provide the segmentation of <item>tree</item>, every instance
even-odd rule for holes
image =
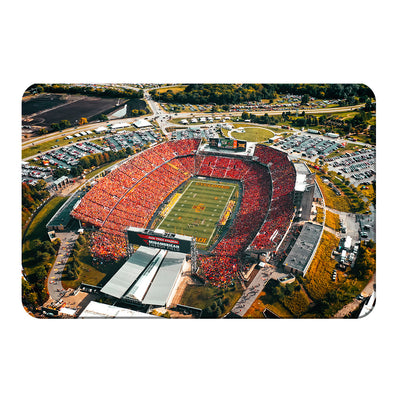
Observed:
[[[308,103],[309,101],[309,96],[308,94],[304,94],[301,98],[301,105],[304,105]]]
[[[41,266],[36,267],[35,271],[33,275],[33,279],[35,283],[40,282],[44,282],[47,276],[47,272],[44,266],[43,265],[39,265]]]
[[[54,131],[59,131],[60,129],[60,125],[57,123],[52,123],[51,125],[51,129]]]
[[[66,120],[61,120],[59,124],[60,130],[70,127],[71,125],[70,121]]]
[[[80,158],[79,163],[84,169],[86,169],[90,168],[91,165],[90,161],[89,156],[85,156],[85,157]]]
[[[79,121],[79,125],[83,125],[88,123],[87,118],[83,117],[81,117]]]
[[[27,305],[36,306],[37,304],[38,297],[34,290],[33,286],[27,281],[26,280],[22,278],[22,300],[25,305]]]

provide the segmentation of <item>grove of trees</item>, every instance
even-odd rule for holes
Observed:
[[[46,182],[43,180],[39,180],[35,186],[32,186],[24,182],[22,184],[22,225],[24,225],[28,218],[33,213],[43,200],[49,196],[49,192],[46,188]]]
[[[28,91],[32,92],[41,93],[45,92],[54,93],[84,94],[85,95],[101,97],[117,97],[135,99],[139,98],[139,99],[143,98],[143,90],[136,90],[127,88],[115,87],[91,86],[78,86],[63,84],[36,84],[29,87]]]
[[[303,104],[307,103],[310,97],[314,97],[320,99],[341,99],[347,104],[356,103],[367,98],[374,98],[374,94],[369,87],[361,84],[244,84],[240,85],[236,84],[188,84],[183,91],[174,92],[171,90],[160,92],[156,90],[151,91],[152,97],[157,101],[159,101],[182,104],[186,103],[199,104],[207,104],[214,103],[219,105],[226,104],[233,104],[251,101],[259,101],[263,99],[274,99],[279,94],[290,94],[301,95]]]

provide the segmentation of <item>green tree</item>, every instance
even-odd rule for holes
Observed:
[[[43,265],[39,265],[41,266],[36,267],[33,275],[33,279],[35,283],[40,282],[44,282],[47,276],[47,272],[44,266]]]
[[[61,120],[59,124],[59,130],[60,130],[70,127],[71,125],[70,121],[66,120]]]
[[[23,304],[31,306],[35,306],[37,305],[38,297],[34,290],[34,289],[29,283],[29,282],[22,278],[22,300]]]
[[[59,131],[60,129],[60,125],[57,123],[52,123],[51,125],[51,129],[54,131]]]
[[[309,97],[311,97],[307,94],[304,94],[301,98],[301,105],[304,105],[308,103],[309,101]]]

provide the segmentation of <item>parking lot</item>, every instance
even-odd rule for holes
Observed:
[[[281,147],[284,151],[291,150],[295,153],[300,153],[304,157],[310,158],[320,156],[325,156],[333,152],[344,145],[333,140],[325,139],[319,136],[314,137],[310,135],[293,135],[277,143],[277,146]]]
[[[51,177],[52,175],[52,169],[49,167],[32,165],[26,164],[22,164],[22,168],[21,172],[22,176],[22,182],[26,182],[27,183],[32,184],[38,180],[41,179],[47,179]]]
[[[329,164],[329,169],[339,172],[349,178],[358,182],[359,183],[368,182],[375,179],[376,169],[375,163],[376,161],[376,153],[375,149],[368,149],[364,148],[352,153],[347,153],[324,160]]]
[[[116,151],[126,148],[134,146],[142,147],[146,144],[150,142],[151,144],[155,143],[161,139],[161,135],[153,130],[135,131],[126,131],[124,130],[110,136],[105,137],[104,140],[108,145],[109,149]]]
[[[54,168],[63,168],[69,170],[74,166],[78,165],[80,158],[93,154],[108,151],[118,151],[124,148],[135,146],[142,147],[148,143],[154,144],[161,139],[161,134],[152,129],[148,130],[128,131],[120,131],[104,136],[103,139],[107,145],[101,145],[89,140],[80,139],[74,143],[70,143],[65,146],[54,145],[52,149],[34,158],[31,164],[23,162],[22,167],[22,182],[26,182],[30,184],[34,184],[40,179],[44,179],[51,184]],[[35,165],[40,162],[42,166]]]

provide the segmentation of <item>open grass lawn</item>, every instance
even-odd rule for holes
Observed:
[[[83,282],[87,284],[93,285],[97,285],[100,283],[104,283],[115,274],[125,261],[123,260],[117,263],[107,264],[96,266],[93,265],[91,256],[89,250],[88,246],[84,246],[78,253],[78,259],[80,267],[79,275],[76,280],[69,280],[65,279],[66,274],[64,269],[62,284],[64,288],[71,288],[75,289]]]
[[[43,207],[33,219],[30,224],[26,231],[23,246],[23,251],[28,245],[29,247],[29,242],[38,239],[42,241],[48,240],[46,225],[52,217],[61,206],[67,199],[66,197],[54,197],[46,204]]]
[[[239,185],[232,183],[195,179],[191,180],[179,199],[172,208],[158,227],[168,232],[187,235],[196,237],[199,248],[205,248],[210,244],[218,223],[222,217],[229,201],[237,190]]]
[[[326,214],[325,225],[330,228],[335,230],[338,231],[340,230],[340,220],[339,215],[328,210],[326,210]]]
[[[316,222],[322,224],[324,220],[324,215],[323,208],[318,206],[316,206],[317,213],[316,218]]]
[[[338,282],[332,281],[331,276],[336,264],[336,261],[330,257],[331,253],[339,244],[339,238],[328,232],[324,231],[320,243],[313,260],[305,277],[303,285],[310,296],[313,300],[320,300],[324,298],[328,291],[337,288]]]
[[[373,185],[359,184],[358,189],[362,194],[363,196],[367,197],[369,202],[373,201],[376,197],[376,193],[374,189]],[[366,187],[368,189],[361,189],[362,187]]]
[[[157,93],[164,93],[168,91],[170,91],[175,94],[176,93],[183,91],[184,91],[187,85],[176,85],[178,86],[174,86],[157,89],[156,90]]]
[[[326,184],[322,182],[321,178],[317,172],[316,177],[319,186],[323,194],[326,206],[338,210],[338,211],[351,212],[352,208],[350,199],[346,195],[337,196],[330,187]]]
[[[31,244],[33,240],[38,239],[42,241],[48,240],[46,225],[52,217],[61,206],[67,199],[66,197],[55,197],[48,202],[39,212],[34,218],[31,223],[27,229],[23,244],[22,245],[22,264],[27,275],[29,275],[33,269],[33,268],[37,266],[31,254],[32,246]]]
[[[234,131],[230,135],[239,140],[244,140],[252,142],[262,142],[266,141],[274,136],[274,132],[266,128],[242,126],[243,129],[244,127],[244,132],[238,132]]]
[[[180,303],[189,306],[204,309],[209,306],[215,301],[219,298],[229,298],[230,301],[228,306],[226,308],[224,314],[226,314],[231,310],[233,306],[239,299],[242,294],[243,289],[238,289],[232,290],[229,288],[225,290],[216,287],[210,284],[203,285],[205,286],[200,286],[188,285],[185,290],[182,296]],[[241,285],[236,284],[237,287]]]

